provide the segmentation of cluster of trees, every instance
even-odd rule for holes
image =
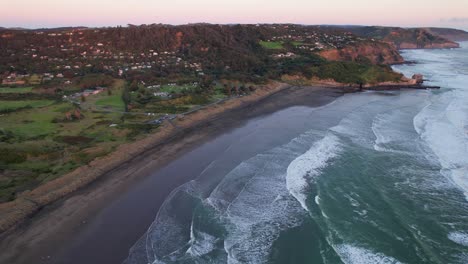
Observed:
[[[111,76],[99,74],[91,74],[81,77],[77,80],[77,86],[81,89],[86,89],[98,87],[109,87],[114,83],[114,79]]]
[[[312,76],[316,76],[321,79],[332,79],[338,82],[342,83],[357,84],[361,85],[368,84],[374,84],[387,81],[398,81],[401,79],[402,75],[393,71],[389,66],[379,65],[364,64],[356,62],[325,62],[318,67],[311,67]]]
[[[254,91],[255,89],[256,88],[252,85],[248,85],[244,83],[236,82],[224,82],[222,83],[224,90],[225,94],[229,96],[236,95],[246,94]]]

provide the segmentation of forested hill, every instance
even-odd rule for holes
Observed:
[[[400,63],[404,61],[396,49],[387,43],[358,36],[344,30],[326,27],[283,24],[253,25],[229,25],[195,24],[175,26],[169,25],[154,24],[137,26],[100,28],[70,28],[27,30],[16,30],[8,29],[0,30],[0,72],[17,72],[22,74],[41,73],[49,73],[63,75],[68,78],[89,73],[105,73],[132,79],[136,75],[141,79],[164,77],[173,79],[182,76],[212,76],[216,78],[255,78],[268,79],[277,78],[284,74],[302,74],[309,77],[313,75],[313,67],[323,66],[327,60],[352,62],[365,65],[374,65]]]
[[[390,43],[399,49],[420,49],[443,48],[455,48],[459,47],[459,43],[453,42],[461,39],[458,37],[467,37],[463,34],[467,32],[449,29],[425,28],[408,28],[392,27],[370,26],[333,26],[333,28],[340,28],[349,31],[356,35],[367,38],[372,38]]]

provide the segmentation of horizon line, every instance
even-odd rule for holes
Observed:
[[[431,25],[423,26],[399,26],[372,24],[308,24],[287,22],[255,23],[217,23],[203,22],[183,23],[179,24],[161,23],[153,22],[155,23],[149,23],[137,24],[127,23],[124,25],[93,26],[78,25],[76,26],[68,26],[40,27],[33,27],[11,26],[9,27],[0,25],[0,29],[21,30],[33,30],[50,29],[73,28],[87,28],[91,29],[119,27],[128,27],[135,26],[135,27],[156,25],[173,26],[178,26],[197,25],[201,24],[214,25],[289,25],[312,26],[331,26],[362,27],[385,27],[404,28],[408,29],[415,28],[442,28],[464,30],[462,31],[468,32],[468,28],[453,27],[447,26],[429,26]]]

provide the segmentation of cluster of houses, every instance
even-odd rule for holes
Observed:
[[[176,52],[168,50],[159,50],[149,49],[145,51],[131,52],[117,51],[112,46],[110,42],[94,42],[85,38],[82,30],[75,30],[71,31],[55,32],[50,33],[41,31],[35,32],[36,35],[45,35],[50,39],[56,38],[58,41],[51,41],[47,46],[38,46],[34,43],[29,44],[20,51],[7,48],[6,52],[12,61],[26,60],[44,70],[51,72],[69,71],[77,73],[97,67],[101,70],[103,70],[121,75],[128,71],[137,70],[149,70],[153,68],[177,68],[194,71],[199,75],[204,75],[202,64],[195,61],[187,61],[178,56]]]
[[[161,117],[157,119],[149,121],[148,124],[151,124],[158,125],[162,123],[166,120],[173,120],[178,117],[176,116],[178,115],[170,114],[166,114]],[[151,114],[154,115],[156,114]]]
[[[286,53],[282,53],[274,54],[273,57],[276,58],[291,58],[296,57],[296,54],[292,52],[288,52]]]
[[[172,94],[170,92],[164,91],[161,90],[162,86],[161,84],[152,84],[154,85],[149,85],[145,87],[151,91],[153,95],[153,96],[158,97],[165,98],[165,99],[173,97],[172,96]],[[188,90],[188,89],[197,87],[200,84],[197,82],[192,82],[192,83],[184,85],[183,90]],[[175,83],[167,83],[169,84],[165,84],[165,86],[170,87],[175,87],[179,86]]]
[[[4,85],[10,86],[14,86],[25,85],[26,83],[26,78],[30,76],[28,75],[24,75],[13,73],[7,73],[3,75],[1,84]]]
[[[287,32],[273,37],[268,41],[290,41],[294,43],[297,48],[304,50],[314,51],[318,51],[326,49],[342,48],[348,45],[364,39],[357,37],[352,34],[348,32],[335,32],[331,33],[326,31],[318,30],[301,30],[297,29],[293,26],[284,25],[286,26],[282,26],[283,32]],[[275,29],[279,26],[270,26]]]
[[[80,74],[88,72],[103,71],[122,76],[131,71],[142,71],[170,69],[179,69],[185,72],[189,71],[201,76],[205,75],[203,64],[195,59],[186,60],[180,53],[168,48],[164,50],[151,49],[135,51],[125,51],[119,50],[109,41],[98,38],[90,38],[84,33],[91,31],[88,29],[75,29],[55,32],[37,31],[33,33],[51,40],[40,44],[32,42],[18,50],[7,47],[1,55],[3,65],[13,65],[18,61],[26,61],[39,73],[43,74],[41,81],[48,81],[58,78],[63,78],[63,74]],[[313,52],[333,48],[340,48],[361,40],[350,33],[329,31],[318,28],[311,28],[297,27],[293,25],[271,25],[270,27],[275,30],[269,41],[293,42],[296,48]],[[2,82],[7,85],[21,85],[24,80],[14,77],[6,77]],[[281,58],[295,57],[294,53],[282,53],[274,56]],[[96,29],[93,33],[102,34],[107,32]]]
[[[58,73],[52,74],[54,73],[32,74],[20,74],[16,72],[7,72],[0,76],[1,84],[5,86],[16,86],[31,85],[35,85],[43,83],[57,79],[63,80],[63,84],[71,84],[71,81],[64,79],[63,73]]]

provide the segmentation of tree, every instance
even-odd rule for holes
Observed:
[[[83,116],[82,116],[81,112],[77,107],[74,112],[74,117],[77,119],[82,119]]]
[[[139,87],[138,86],[138,82],[135,80],[133,80],[130,86],[130,91],[137,91]]]
[[[125,110],[127,113],[130,109],[129,108],[130,102],[131,104],[131,99],[130,88],[128,84],[129,83],[127,83],[124,88],[122,95],[122,99],[125,105]]]
[[[225,88],[226,93],[230,98],[231,94],[232,94],[230,85],[226,83],[223,83],[224,88]]]
[[[233,84],[233,88],[235,91],[236,95],[239,95],[239,86],[235,84]]]
[[[245,84],[240,84],[240,90],[242,93],[246,93],[247,92]]]

